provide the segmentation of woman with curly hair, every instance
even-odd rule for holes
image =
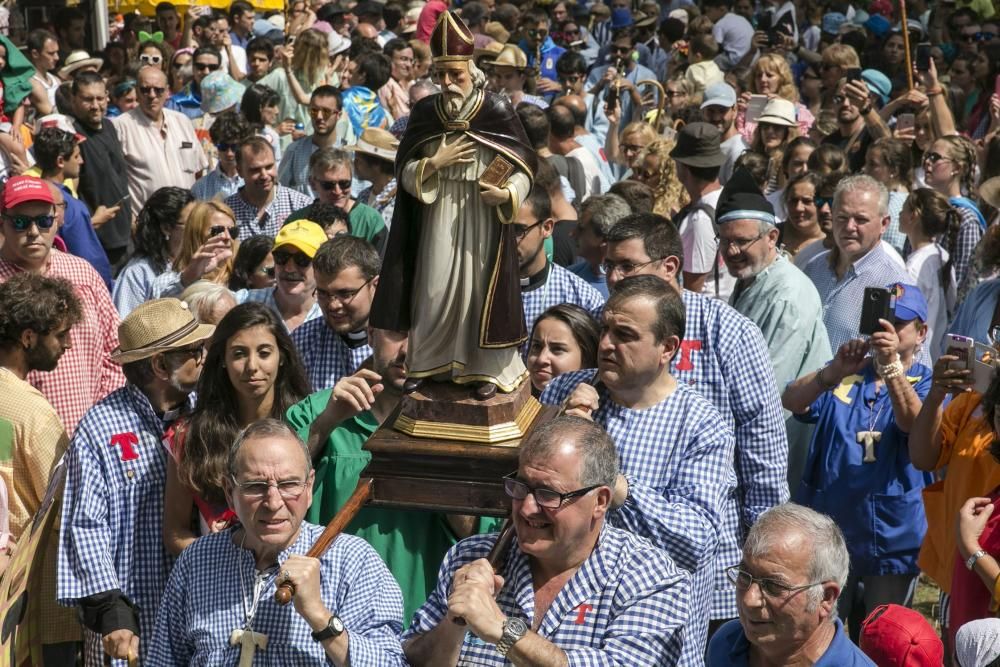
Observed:
[[[222,202],[214,201],[197,202],[191,210],[183,232],[179,250],[171,268],[157,277],[152,286],[153,298],[180,295],[186,287],[198,280],[206,280],[226,286],[232,271],[232,262],[238,248],[238,228],[232,210]]]
[[[617,107],[612,113],[608,115],[609,127],[605,143],[605,150],[607,159],[611,164],[613,174],[618,178],[627,178],[630,170],[634,168],[638,162],[638,158],[643,148],[657,139],[657,133],[653,126],[643,121],[634,121],[625,126],[621,133],[617,131],[619,119],[619,111]]]
[[[800,102],[799,92],[787,60],[778,54],[770,53],[761,56],[751,69],[750,91],[743,93],[738,100],[736,124],[737,129],[748,143],[752,141],[757,122],[746,120],[746,111],[752,94],[767,95],[769,99],[780,98],[788,101],[794,105],[794,116],[798,129],[797,135],[807,136],[815,120],[808,108]]]
[[[115,282],[112,297],[120,317],[124,319],[134,308],[153,297],[153,283],[158,276],[170,269],[180,249],[185,226],[191,210],[196,202],[192,193],[188,190],[176,187],[163,187],[154,192],[138,215],[133,241],[135,248],[132,257],[119,274]]]
[[[799,128],[796,124],[792,103],[782,98],[771,98],[767,103],[755,126],[750,145],[750,150],[767,156],[769,160],[766,187],[763,192],[765,196],[784,188],[786,177],[782,167],[789,146],[799,135]]]
[[[675,163],[669,155],[675,144],[669,139],[661,137],[646,146],[637,156],[631,179],[645,184],[653,190],[655,197],[653,212],[669,219],[689,202],[689,197],[677,177]]]
[[[310,388],[299,356],[281,319],[266,305],[252,302],[236,306],[223,317],[210,340],[197,391],[198,403],[188,419],[168,433],[167,444],[171,456],[168,460],[163,538],[168,550],[177,555],[195,540],[199,534],[191,529],[193,510],[197,507],[201,534],[218,531],[228,526],[235,516],[227,505],[223,490],[230,445],[242,428],[255,421],[266,418],[283,419],[287,409],[309,394]]]

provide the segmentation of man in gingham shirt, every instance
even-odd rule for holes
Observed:
[[[563,405],[567,413],[588,417],[604,427],[615,441],[627,482],[627,500],[619,510],[608,515],[611,523],[648,539],[668,553],[679,566],[692,574],[689,618],[683,655],[687,664],[697,664],[705,648],[713,582],[713,564],[720,543],[719,527],[735,521],[735,474],[733,468],[734,441],[732,431],[712,405],[697,392],[673,378],[668,367],[677,353],[685,330],[683,300],[664,280],[654,276],[639,276],[622,281],[612,293],[603,316],[603,332],[599,345],[599,369],[568,373],[553,379],[541,396],[542,403]]]
[[[720,301],[681,288],[677,279],[683,264],[683,246],[676,227],[663,217],[652,214],[635,214],[617,223],[609,233],[606,266],[610,291],[623,277],[635,274],[659,275],[681,294],[685,308],[685,330],[679,353],[672,362],[671,371],[678,383],[692,388],[712,403],[735,436],[736,501],[738,512],[725,515],[720,537],[720,551],[715,567],[712,619],[719,621],[735,617],[736,608],[731,586],[725,576],[725,568],[740,561],[740,549],[749,528],[763,511],[788,500],[787,471],[787,435],[767,347],[759,328],[751,321]]]
[[[316,253],[312,263],[316,286],[316,300],[324,316],[307,322],[292,332],[292,338],[307,370],[313,391],[332,388],[340,378],[354,374],[372,352],[367,340],[367,328],[369,312],[377,283],[380,260],[374,247],[363,239],[351,236],[339,236],[324,243]]]
[[[194,405],[190,395],[201,374],[205,342],[214,331],[215,326],[198,324],[184,304],[174,298],[149,301],[135,309],[119,326],[120,348],[113,358],[122,365],[129,383],[95,405],[81,421],[66,454],[67,475],[62,507],[62,524],[59,536],[57,599],[60,604],[79,607],[85,631],[86,665],[101,665],[102,651],[122,660],[131,654],[145,657],[156,614],[173,559],[164,546],[162,535],[163,502],[166,472],[165,431]]]
[[[544,241],[551,236],[554,225],[551,210],[551,202],[545,189],[535,185],[520,208],[513,224],[517,240],[521,293],[526,329],[530,333],[538,316],[550,307],[564,303],[579,305],[597,319],[604,305],[604,297],[585,281],[564,268],[549,261],[544,250]],[[522,354],[526,356],[528,345],[526,341],[522,346]]]
[[[225,204],[233,210],[239,231],[239,240],[243,241],[254,235],[265,235],[274,237],[291,213],[312,203],[310,197],[278,183],[274,149],[268,141],[261,137],[252,137],[240,146],[237,156],[238,172],[245,184],[234,194],[225,199]]]
[[[307,447],[285,423],[270,418],[253,423],[241,433],[229,451],[229,474],[224,482],[227,499],[239,518],[238,526],[199,539],[182,553],[169,579],[158,614],[149,655],[151,665],[240,665],[250,647],[239,644],[240,633],[262,635],[267,639],[258,643],[256,664],[291,666],[328,665],[360,667],[389,667],[406,665],[398,638],[402,628],[402,595],[396,582],[372,547],[353,535],[339,535],[331,547],[317,559],[305,555],[325,528],[302,521],[312,500],[314,471]],[[275,600],[276,587],[287,581],[294,586],[295,603],[281,606]]]
[[[686,664],[680,659],[689,619],[690,576],[676,567],[667,554],[640,537],[607,524],[603,519],[614,503],[624,501],[624,483],[618,470],[613,440],[598,426],[578,417],[560,417],[537,428],[520,448],[518,470],[505,479],[505,489],[512,498],[512,518],[516,537],[494,572],[485,557],[497,539],[496,534],[475,536],[462,541],[449,550],[440,569],[437,585],[427,602],[418,610],[402,640],[408,661],[414,666],[465,665],[547,664],[655,666],[703,663],[703,657]]]

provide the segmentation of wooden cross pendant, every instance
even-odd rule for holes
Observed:
[[[254,655],[257,648],[265,651],[268,639],[266,635],[249,629],[235,629],[230,636],[230,644],[235,646],[240,645],[240,656],[239,667],[252,667]]]
[[[857,442],[864,445],[864,454],[863,463],[871,463],[876,461],[874,445],[880,441],[882,433],[879,431],[859,431],[856,435]]]

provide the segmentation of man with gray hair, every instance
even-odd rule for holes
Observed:
[[[786,665],[800,664],[833,665],[844,667],[875,665],[849,639],[837,614],[837,601],[848,577],[849,556],[842,532],[830,517],[791,502],[768,509],[749,530],[741,562],[728,570],[729,579],[735,585],[739,618],[724,625],[710,641],[706,663],[708,667],[741,667],[753,664]]]
[[[806,266],[804,272],[816,286],[823,306],[823,316],[832,349],[836,350],[845,343],[860,336],[860,318],[865,288],[872,287],[884,288],[895,283],[907,283],[910,279],[904,267],[896,263],[881,242],[882,236],[890,221],[888,210],[888,193],[884,185],[868,175],[854,175],[841,180],[834,193],[832,230],[833,248],[816,256]],[[929,365],[930,359],[924,350],[918,360]]]
[[[577,243],[577,251],[582,260],[566,268],[571,272],[583,279],[607,298],[609,294],[603,264],[607,247],[606,237],[615,223],[631,214],[630,205],[621,197],[614,194],[593,195],[584,201],[580,211],[579,219],[573,234]]]
[[[614,441],[599,425],[580,417],[561,416],[535,429],[520,448],[518,470],[504,478],[505,490],[512,500],[512,516],[516,537],[496,574],[485,558],[498,537],[494,534],[473,536],[456,544],[445,557],[434,592],[417,613],[402,640],[407,659],[414,666],[464,664],[490,665],[521,664],[566,664],[679,665],[689,617],[691,588],[688,575],[676,567],[668,555],[643,538],[605,523],[621,481]]]

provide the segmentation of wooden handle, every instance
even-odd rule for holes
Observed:
[[[497,538],[487,557],[488,562],[493,569],[494,573],[498,574],[506,558],[507,553],[515,535],[512,519],[508,517],[505,519]],[[464,619],[456,616],[453,620],[457,625],[464,626],[466,623]]]
[[[356,488],[347,501],[332,519],[323,532],[305,555],[309,557],[317,558],[323,555],[335,539],[354,518],[370,498],[374,480],[368,476],[360,479]],[[294,585],[290,582],[284,580],[277,588],[274,596],[276,602],[280,605],[287,605],[293,598],[295,591]]]
[[[907,25],[908,19],[904,0],[899,1],[900,9],[901,37],[902,35],[904,46],[904,55],[906,66],[906,70],[908,90],[914,89],[913,72],[913,64],[910,54],[911,52],[908,27]]]

